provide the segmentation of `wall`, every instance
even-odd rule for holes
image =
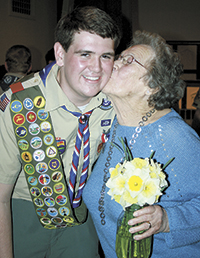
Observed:
[[[139,14],[139,25],[140,29],[144,29],[148,31],[156,32],[158,33],[167,40],[200,40],[200,1],[198,0],[138,0]]]
[[[39,70],[45,66],[45,55],[48,50],[53,47],[54,37],[54,31],[57,21],[57,0],[35,0],[35,19],[30,19],[22,18],[11,16],[9,14],[9,2],[12,0],[0,0],[0,25],[0,40],[1,44],[0,53],[0,65],[4,64],[5,58],[5,53],[10,46],[17,44],[21,44],[25,45],[30,49],[32,53],[32,57],[33,71]]]

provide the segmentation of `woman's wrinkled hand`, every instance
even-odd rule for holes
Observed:
[[[134,212],[133,214],[134,218],[130,220],[129,220],[128,224],[132,226],[135,226],[130,228],[130,233],[134,233],[142,231],[146,231],[142,233],[135,235],[134,238],[136,240],[140,240],[142,239],[161,232],[170,232],[169,228],[168,217],[166,211],[161,206],[157,205],[151,205],[153,206],[148,206]],[[138,225],[136,226],[133,225]]]

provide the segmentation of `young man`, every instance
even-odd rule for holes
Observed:
[[[14,45],[7,50],[5,60],[5,68],[7,72],[0,81],[0,96],[4,91],[8,90],[9,86],[10,85],[23,76],[24,76],[29,72],[30,72],[32,68],[31,61],[31,54],[30,49],[23,45]]]
[[[1,96],[0,135],[1,154],[0,159],[0,257],[12,258],[12,235],[10,201],[12,191],[13,240],[14,258],[25,258],[29,257],[38,258],[50,257],[91,258],[98,257],[98,239],[93,224],[81,197],[82,191],[86,181],[91,172],[91,168],[98,156],[108,133],[114,114],[113,110],[103,94],[99,93],[109,79],[112,71],[114,56],[114,49],[119,45],[120,35],[117,25],[104,11],[91,7],[77,8],[70,14],[62,18],[58,23],[55,34],[55,49],[56,64],[52,63],[40,72],[21,81],[11,86],[9,91]]]

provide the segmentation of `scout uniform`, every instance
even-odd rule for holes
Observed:
[[[109,131],[114,115],[113,109],[102,93],[93,98],[84,110],[84,116],[80,116],[80,110],[69,101],[57,82],[56,77],[59,68],[56,64],[52,63],[41,72],[29,76],[12,86],[6,93],[1,96],[0,105],[0,123],[1,127],[0,136],[1,153],[0,158],[0,182],[6,184],[16,183],[13,194],[13,208],[14,250],[17,254],[23,243],[29,250],[29,242],[25,242],[27,236],[21,241],[24,233],[18,233],[22,227],[27,226],[26,232],[35,244],[46,256],[48,251],[57,258],[63,242],[66,250],[71,248],[75,251],[69,251],[69,257],[90,257],[90,253],[84,253],[88,249],[85,240],[91,241],[90,250],[93,242],[97,241],[96,233],[91,222],[84,223],[86,216],[83,203],[79,197],[74,202],[80,201],[81,205],[77,204],[76,209],[70,208],[70,198],[75,193],[67,194],[72,190],[81,196],[82,187],[85,183],[83,169],[87,170],[87,178],[90,174],[92,165],[98,157],[104,143],[109,135]],[[87,145],[87,139],[81,139],[78,150],[74,151],[75,141],[77,146],[77,134],[79,122],[85,124],[85,117],[88,122],[87,132],[78,133],[86,135],[90,131],[89,140],[90,149],[88,154],[84,150]],[[83,246],[80,246],[79,239],[77,244],[80,248],[74,248],[74,240],[71,236],[75,233],[79,235],[83,234]],[[57,248],[51,249],[45,245],[53,241],[52,237],[57,238]],[[76,177],[70,180],[70,171],[74,171],[76,166]],[[84,168],[86,159],[89,160],[89,168]],[[91,253],[91,257],[98,257],[98,254]],[[76,165],[74,155],[79,157]],[[33,251],[28,250],[24,257]],[[65,186],[65,180],[70,187]],[[29,223],[34,233],[29,228]],[[94,231],[93,236],[89,233]],[[73,211],[77,209],[77,214]],[[73,187],[72,182],[76,183]]]

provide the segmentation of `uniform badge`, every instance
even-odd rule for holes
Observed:
[[[33,165],[31,164],[26,164],[24,167],[24,171],[29,175],[31,175],[35,173],[35,169]]]
[[[46,120],[48,118],[49,114],[49,113],[44,111],[44,109],[40,109],[39,111],[38,109],[37,115],[40,120]]]
[[[42,132],[46,133],[50,132],[51,128],[51,124],[49,122],[45,121],[46,122],[42,122],[40,125],[40,127]]]
[[[40,137],[36,136],[37,137],[33,137],[30,142],[31,147],[35,149],[37,149],[41,147],[42,145],[42,139]]]
[[[40,184],[43,185],[48,185],[50,182],[50,176],[46,174],[41,174],[43,175],[40,175],[38,179]]]
[[[32,110],[34,106],[33,102],[30,98],[26,98],[23,102],[24,107],[26,108],[24,109],[31,110]]]
[[[64,153],[66,149],[66,140],[62,139],[58,137],[56,138],[57,146],[58,150],[60,155]]]
[[[39,162],[36,166],[36,171],[39,173],[45,173],[48,169],[48,167],[46,163],[44,162]]]
[[[36,112],[30,111],[26,114],[26,120],[30,123],[34,123],[37,119],[37,117],[35,113]]]
[[[44,199],[44,201],[46,205],[46,206],[51,207],[53,207],[55,205],[55,201],[52,197],[48,197]]]
[[[40,96],[36,96],[38,97],[35,97],[33,101],[35,106],[35,107],[40,108],[44,107],[45,103],[45,101],[44,97]]]
[[[0,98],[0,109],[4,112],[7,106],[10,102],[10,101],[6,95],[5,92]]]
[[[20,149],[24,151],[27,150],[28,150],[29,146],[29,144],[27,140],[23,139],[22,139],[18,141],[18,145]]]
[[[19,126],[21,127],[17,127],[15,132],[16,132],[17,135],[21,138],[25,137],[27,134],[27,129],[23,126]]]
[[[56,208],[48,208],[47,211],[50,216],[54,217],[58,215],[58,212]]]
[[[59,168],[60,166],[61,165],[59,160],[57,159],[54,159],[50,160],[50,161],[48,165],[49,165],[50,169],[55,170]]]
[[[22,111],[23,107],[22,103],[20,102],[22,101],[17,100],[13,100],[15,101],[12,101],[10,105],[10,109],[15,113],[18,113]]]
[[[36,123],[34,123],[30,125],[28,129],[30,134],[35,135],[39,134],[40,130],[40,128],[38,124]]]
[[[108,100],[104,98],[100,107],[100,108],[104,110],[108,110],[112,108],[111,101]]]
[[[36,150],[33,154],[33,156],[34,160],[39,162],[44,160],[45,156],[45,152],[43,150],[39,149],[40,150]]]
[[[30,188],[30,191],[31,195],[35,196],[36,197],[40,196],[41,194],[40,189],[37,187],[34,187]]]
[[[17,125],[23,125],[25,121],[25,118],[23,114],[17,114],[13,116],[13,122]]]
[[[47,145],[52,145],[54,141],[54,136],[51,134],[46,134],[43,139],[44,143]]]
[[[55,200],[57,204],[61,205],[65,205],[67,202],[67,197],[64,195],[60,195],[58,196],[57,196]]]
[[[29,176],[28,179],[28,183],[33,186],[37,186],[38,182],[37,178],[33,176]]]

